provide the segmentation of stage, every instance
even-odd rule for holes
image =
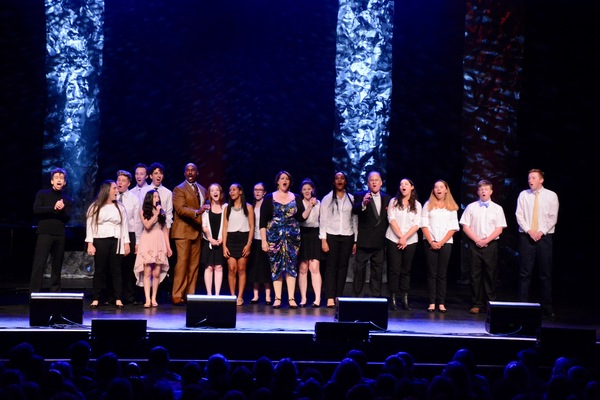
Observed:
[[[251,293],[246,293],[245,304],[231,309],[235,320],[231,327],[189,326],[186,316],[195,305],[173,306],[164,297],[158,307],[146,308],[140,305],[128,305],[119,310],[113,305],[104,305],[96,309],[89,309],[91,294],[89,289],[67,291],[83,295],[81,323],[58,321],[42,326],[30,326],[30,297],[25,291],[4,290],[0,296],[0,359],[5,359],[11,346],[26,341],[33,345],[37,353],[48,359],[63,359],[67,357],[69,346],[77,340],[90,340],[95,356],[112,350],[122,359],[145,359],[151,346],[161,345],[168,348],[173,361],[205,360],[214,353],[221,353],[231,360],[250,362],[264,355],[275,361],[287,356],[300,363],[337,363],[351,347],[363,349],[373,363],[383,362],[386,357],[399,351],[409,351],[419,365],[442,366],[451,359],[456,350],[467,347],[476,353],[478,364],[499,370],[509,361],[515,360],[519,351],[528,348],[541,350],[543,364],[549,369],[556,357],[563,355],[582,357],[595,368],[599,367],[598,347],[599,317],[564,308],[557,309],[557,318],[541,317],[538,331],[490,333],[487,313],[469,314],[468,288],[458,286],[450,291],[453,295],[447,300],[448,313],[428,313],[424,288],[415,289],[411,297],[412,311],[385,309],[387,327],[383,329],[361,321],[337,320],[343,308],[306,308],[290,309],[286,303],[278,310],[264,304],[264,298],[257,304],[249,304]],[[500,317],[506,320],[519,317],[514,310],[506,309]],[[358,305],[371,307],[373,303],[365,298],[366,303]]]

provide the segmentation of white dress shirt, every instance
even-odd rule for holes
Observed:
[[[332,197],[336,195],[331,190],[321,201],[319,211],[319,239],[326,239],[327,234],[348,236],[353,235],[356,242],[358,220],[356,215],[352,213],[352,209],[354,198],[353,194],[347,194],[341,198],[337,198],[337,203]]]
[[[556,193],[546,188],[539,189],[538,202],[539,215],[538,224],[538,230],[545,234],[550,234],[554,233],[558,215],[559,205],[558,197]],[[521,192],[517,200],[516,217],[519,228],[519,232],[528,232],[531,228],[532,216],[535,197],[535,191],[528,189]]]

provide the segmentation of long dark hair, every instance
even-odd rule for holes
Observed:
[[[146,220],[150,220],[153,216],[153,211],[155,207],[153,203],[153,196],[155,192],[158,193],[158,190],[150,189],[146,194],[143,201],[142,208],[143,216]],[[165,226],[166,220],[166,215],[160,212],[158,216],[158,221],[161,226],[161,228]]]
[[[98,219],[99,213],[101,208],[107,205],[107,201],[110,194],[110,190],[112,185],[116,181],[108,179],[103,182],[100,187],[97,195],[93,202],[89,207],[86,215],[92,217],[92,226],[97,227],[98,223]],[[116,201],[113,203],[119,212],[120,218],[121,223],[123,216],[119,207]]]
[[[238,183],[234,183],[230,185],[233,186],[237,187],[240,191],[241,192],[240,197],[241,202],[243,211],[246,217],[248,217],[248,209],[247,205],[244,191],[242,186]],[[234,202],[229,196],[228,200],[228,204],[226,212],[226,217],[229,221],[230,213],[231,215],[231,210],[234,206]]]
[[[336,193],[335,179],[338,174],[342,175],[344,177],[345,183],[344,189],[346,194],[346,196],[350,203],[352,208],[354,204],[349,194],[347,189],[348,183],[347,175],[342,171],[338,171],[333,175],[332,186],[333,190],[332,191],[332,200],[329,207],[331,212],[329,213],[334,214],[336,210],[339,214],[339,208],[338,199]]]
[[[408,202],[408,208],[407,206],[408,211],[416,213],[416,200],[418,200],[416,189],[414,183],[411,179],[407,178],[401,178],[400,183],[404,180],[408,181],[413,188],[409,197]],[[395,196],[394,201],[395,206],[402,210],[404,208],[402,200],[402,195],[399,188]]]

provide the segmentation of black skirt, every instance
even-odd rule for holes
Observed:
[[[314,259],[321,260],[322,258],[322,250],[321,241],[319,238],[319,228],[301,227],[301,242],[299,251],[298,256],[298,261],[302,261]]]
[[[262,241],[259,239],[253,239],[247,270],[247,283],[268,283],[272,282],[269,259],[267,253],[262,250]]]
[[[249,232],[241,232],[227,232],[227,247],[229,251],[231,257],[237,259],[242,258],[242,252],[244,247],[248,242]]]
[[[225,267],[227,265],[225,258],[223,254],[223,250],[222,246],[210,246],[209,242],[203,239],[202,242],[201,260],[201,264],[205,267],[210,266],[220,265]]]

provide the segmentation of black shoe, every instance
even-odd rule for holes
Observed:
[[[281,299],[277,298],[275,298],[276,303],[278,300],[279,304],[273,304],[272,308],[275,309],[279,309],[281,306]]]
[[[317,303],[313,302],[311,306],[313,308],[318,308],[320,307],[320,303]]]
[[[298,306],[295,300],[294,299],[290,299],[288,302],[289,304],[289,308],[292,309],[297,309],[298,307]]]
[[[268,300],[270,301],[265,301],[265,305],[270,306],[272,305],[272,301]]]
[[[544,308],[543,309],[543,315],[550,318],[554,318],[557,316],[551,307],[546,307]]]
[[[258,300],[250,300],[249,304],[257,304],[258,302]]]
[[[402,297],[402,306],[403,310],[411,311],[412,310],[410,306],[409,306],[407,294],[405,292]]]
[[[398,307],[396,297],[394,294],[391,299],[391,308],[393,311],[397,311],[398,309]]]

